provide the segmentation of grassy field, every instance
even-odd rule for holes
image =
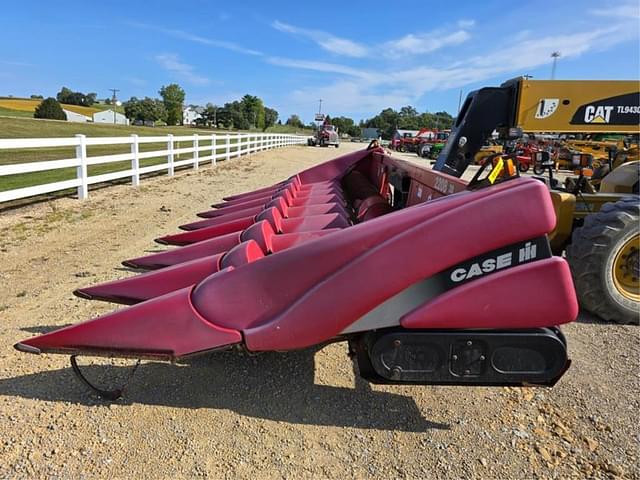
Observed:
[[[29,118],[33,118],[33,112],[31,111],[16,110],[5,108],[0,106],[0,117],[16,117]]]
[[[7,98],[0,98],[0,108],[7,110],[19,112],[30,112],[32,117],[34,110],[43,100],[37,99]],[[104,108],[88,107],[65,104],[61,104],[62,108],[77,113],[90,117],[95,113],[105,109]]]
[[[210,135],[217,132],[213,130],[179,126],[171,127],[143,127],[103,124],[77,123],[26,118],[0,118],[0,138],[31,138],[70,137],[80,133],[91,137],[124,136],[135,134],[142,136],[162,136],[170,133],[176,135],[191,135],[195,134]],[[74,158],[76,150],[72,147],[61,147],[59,148],[7,150],[0,150],[0,165]],[[8,190],[76,178],[75,168],[70,168],[0,177],[0,191]],[[110,145],[108,146],[91,146],[87,148],[88,156],[106,155],[130,152],[130,145]],[[130,161],[88,166],[90,176],[114,172],[130,168]],[[141,152],[166,149],[166,142],[141,144],[139,148]],[[166,156],[140,160],[141,167],[158,164],[166,162]],[[288,125],[269,128],[268,133],[296,133]],[[192,146],[191,142],[176,142],[175,148],[184,148]],[[211,146],[211,139],[202,139],[199,146]],[[182,158],[177,154],[175,160],[191,158],[192,154],[183,154]],[[286,131],[279,132],[271,131],[279,128]],[[238,147],[232,146],[231,153],[236,151]],[[228,131],[216,131],[222,135]]]

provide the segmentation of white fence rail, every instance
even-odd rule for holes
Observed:
[[[306,137],[297,135],[253,133],[217,133],[208,135],[199,134],[183,136],[139,136],[134,134],[127,137],[87,137],[83,135],[67,138],[0,139],[0,153],[9,150],[54,148],[59,147],[75,147],[75,154],[73,158],[4,165],[0,165],[0,187],[4,178],[13,175],[76,167],[76,178],[62,181],[14,189],[0,192],[0,203],[77,187],[78,199],[87,199],[89,185],[130,177],[132,186],[139,186],[141,175],[166,170],[169,176],[173,176],[177,167],[191,166],[194,170],[206,162],[215,166],[218,160],[225,160],[265,150],[306,143]],[[100,175],[88,176],[88,166],[113,163],[115,162],[130,162],[130,168]],[[130,145],[130,152],[89,156],[86,147],[105,146]],[[141,160],[166,156],[166,162],[141,167]],[[150,151],[140,151],[140,145],[158,143],[166,144],[166,148]],[[182,159],[185,154],[190,158]],[[184,147],[184,142],[190,146]],[[33,154],[37,156],[37,149]]]

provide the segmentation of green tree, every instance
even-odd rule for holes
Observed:
[[[254,128],[265,129],[265,114],[263,101],[258,97],[246,94],[240,101],[243,115],[249,126],[248,128]]]
[[[67,103],[68,101],[72,96],[74,92],[68,88],[63,86],[56,96],[57,100],[61,103]]]
[[[66,116],[59,102],[55,98],[49,97],[41,102],[35,109],[34,114],[34,118],[48,119],[61,120],[66,120]]]
[[[124,103],[125,116],[133,121],[151,121],[155,122],[166,118],[166,110],[163,102],[157,99],[146,97],[141,100],[135,97],[131,97],[131,99]]]
[[[68,104],[84,106],[89,106],[96,102],[95,101],[96,94],[92,93],[93,94],[86,95],[81,92],[75,92],[66,87],[62,87],[59,93],[57,93],[56,97],[59,102],[64,104]]]
[[[391,108],[388,108],[381,111],[379,114],[372,118],[365,121],[363,126],[366,127],[378,128],[383,138],[387,139],[391,139],[395,131],[398,127],[400,117],[398,112]]]
[[[333,118],[332,124],[338,128],[339,133],[343,133],[347,134],[351,136],[360,136],[360,128],[355,123],[353,119],[346,117],[342,116]]]
[[[217,127],[218,121],[218,113],[220,109],[215,105],[211,103],[207,103],[201,115],[201,120],[196,122],[206,126],[212,127]]]
[[[397,128],[406,129],[418,130],[422,128],[436,129],[441,130],[446,129],[450,129],[453,123],[453,117],[448,113],[443,111],[434,113],[427,112],[420,114],[413,106],[405,106],[398,112],[390,108],[385,109],[373,118],[360,122],[360,127],[371,127],[380,129],[383,138],[390,139]]]
[[[177,84],[170,84],[166,86],[162,86],[159,92],[163,100],[164,106],[166,110],[166,123],[172,126],[177,124],[181,124],[183,119],[182,114],[183,106],[185,98],[185,91]]]
[[[293,114],[286,120],[286,125],[292,126],[296,128],[304,128],[304,124],[300,118],[297,114]]]
[[[264,112],[265,110],[265,129],[275,125],[278,120],[279,115],[277,111],[268,107],[265,107]]]

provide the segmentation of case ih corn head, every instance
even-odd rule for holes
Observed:
[[[285,351],[345,340],[363,378],[375,383],[404,384],[509,385],[553,385],[569,367],[566,342],[558,327],[577,318],[578,306],[569,266],[563,258],[552,255],[548,238],[556,226],[554,207],[544,182],[519,176],[508,158],[486,163],[470,183],[458,178],[495,127],[507,138],[513,133],[523,80],[514,80],[498,88],[487,88],[471,93],[434,171],[388,156],[379,147],[348,154],[302,172],[276,185],[234,196],[198,215],[202,219],[182,226],[183,232],[164,236],[158,242],[178,246],[172,250],[124,261],[124,265],[149,270],[141,275],[76,290],[79,297],[132,305],[95,319],[20,342],[15,348],[29,353],[59,353],[71,355],[74,371],[86,382],[75,360],[77,355],[160,359],[174,361],[216,350],[233,348],[250,352]],[[99,391],[104,397],[117,397],[122,391]],[[516,288],[536,295],[513,295]]]

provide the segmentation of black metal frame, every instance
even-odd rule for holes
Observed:
[[[467,97],[459,113],[446,145],[438,157],[434,169],[459,178],[473,161],[475,155],[494,130],[498,130],[506,138],[510,137],[508,130],[515,125],[518,100],[518,91],[521,78],[515,78],[504,83],[499,87],[488,87],[471,92]]]

